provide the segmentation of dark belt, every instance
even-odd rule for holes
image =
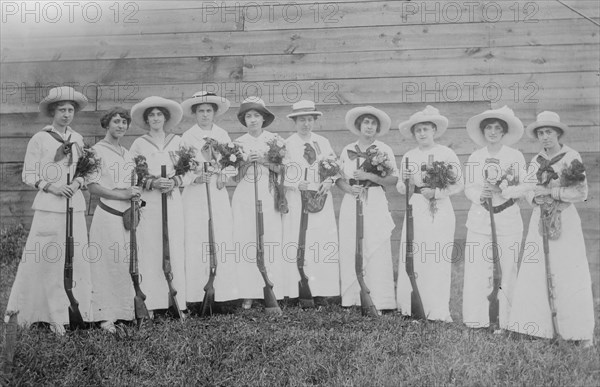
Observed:
[[[502,204],[497,206],[493,206],[493,212],[494,214],[499,213],[506,209],[510,207],[516,202],[515,200],[511,198]],[[489,213],[489,206],[487,201],[486,201],[481,204]]]
[[[414,193],[417,194],[421,194],[421,190],[425,188],[429,188],[425,186],[422,187],[416,186],[414,188]]]
[[[121,217],[123,216],[124,212],[119,211],[107,205],[101,201],[99,201],[99,207],[111,214]]]
[[[358,185],[362,187],[368,188],[375,187],[382,187],[382,186],[373,182],[369,180],[357,180],[352,178],[350,179],[349,180],[349,184],[352,185]]]

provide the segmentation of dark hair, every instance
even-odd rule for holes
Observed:
[[[291,119],[295,122],[298,120],[296,119],[302,116],[308,116],[308,115],[312,116],[314,120],[317,120],[319,116],[320,115],[314,114],[303,114],[303,115],[291,117]]]
[[[60,106],[67,103],[71,104],[74,108],[75,112],[79,111],[79,106],[75,101],[69,100],[61,100],[63,101],[58,101],[50,103],[47,107],[48,115],[53,116],[54,116],[56,109]]]
[[[101,125],[103,129],[108,129],[110,122],[112,118],[118,115],[122,118],[126,120],[128,128],[131,123],[131,117],[129,113],[126,109],[119,107],[113,107],[102,116],[100,120]]]
[[[208,102],[204,102],[196,104],[195,104],[191,106],[191,110],[192,114],[195,114],[198,106],[205,104],[211,105],[213,107],[213,111],[216,113],[218,110],[218,105],[214,103]]]
[[[364,120],[364,119],[368,118],[374,120],[377,124],[377,128],[376,132],[379,133],[381,128],[381,125],[379,119],[374,115],[368,113],[360,115],[355,121],[354,124],[356,129],[360,132],[360,126]]]
[[[415,126],[419,124],[426,125],[430,125],[434,128],[433,129],[437,131],[437,125],[434,123],[430,121],[426,121],[422,122],[418,122],[412,125],[410,129],[411,134],[414,136]]]
[[[160,106],[155,106],[157,107],[150,107],[144,110],[143,116],[144,122],[148,123],[148,117],[152,110],[157,109],[162,112],[162,113],[165,117],[165,122],[169,120],[171,118],[169,110],[165,108]]]
[[[554,130],[558,133],[558,137],[559,139],[564,135],[564,131],[561,128],[553,126],[541,126],[533,130],[536,138],[539,138],[538,130],[544,128],[550,128]]]
[[[484,130],[486,126],[492,124],[496,122],[499,123],[503,130],[503,134],[509,133],[508,132],[508,126],[507,122],[501,119],[493,117],[492,117],[484,119],[480,122],[479,127],[482,133],[483,133]]]

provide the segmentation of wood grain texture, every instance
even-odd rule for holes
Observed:
[[[168,58],[198,56],[211,56],[355,52],[445,48],[449,47],[478,50],[484,47],[504,47],[567,44],[597,44],[597,28],[591,22],[583,23],[577,19],[569,19],[522,23],[504,22],[494,23],[468,23],[458,26],[450,24],[418,25],[403,25],[391,26],[294,30],[227,32],[203,32],[171,34],[101,36],[91,40],[87,37],[69,36],[58,39],[47,37],[24,39],[7,39],[3,44],[0,63],[13,62],[68,60],[121,59],[130,58]]]

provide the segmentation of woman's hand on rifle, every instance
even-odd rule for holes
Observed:
[[[352,186],[351,187],[352,193],[356,198],[362,197],[365,191],[365,188],[359,185],[354,185]]]
[[[197,171],[196,174],[197,175],[195,179],[194,180],[194,184],[205,184],[209,183],[212,173],[208,172],[201,171]]]
[[[161,178],[159,178],[155,179],[152,184],[153,188],[154,189],[158,190],[162,193],[167,193],[171,191],[175,187],[175,183],[172,179],[159,177]]]
[[[141,196],[141,187],[137,186],[132,186],[124,189],[118,190],[123,194],[122,199],[125,200],[129,200],[133,199],[135,200],[139,200]]]
[[[299,190],[302,191],[308,190],[309,182],[305,180],[303,180],[299,182],[298,187]]]

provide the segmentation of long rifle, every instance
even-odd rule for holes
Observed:
[[[498,295],[502,279],[502,272],[500,264],[495,221],[494,216],[494,211],[492,203],[492,197],[487,198],[487,206],[489,211],[492,237],[493,270],[493,287],[492,292],[488,295],[489,305],[489,320],[490,328],[499,327],[499,300]],[[488,172],[486,169],[485,174],[486,182],[488,177]]]
[[[548,205],[544,202],[540,208],[540,220],[542,223],[542,229],[543,247],[545,262],[546,276],[548,297],[551,314],[553,333],[553,339],[557,339],[559,336],[557,313],[554,296],[554,289],[553,280],[550,263],[549,241],[548,234],[549,234],[547,221],[548,209]]]
[[[204,292],[205,292],[202,304],[200,315],[204,316],[208,314],[212,315],[212,309],[215,297],[214,281],[216,276],[217,264],[215,246],[215,241],[213,223],[212,209],[210,189],[210,180],[206,184],[206,189],[208,212],[208,234],[209,246],[210,272],[208,281],[204,287]],[[204,172],[208,174],[208,162],[204,162]]]
[[[305,259],[306,235],[308,223],[307,196],[303,190],[301,193],[301,211],[300,226],[297,253],[297,266],[300,276],[300,281],[298,282],[299,290],[299,299],[301,307],[306,308],[311,308],[315,306],[309,284],[309,279],[304,270]],[[304,180],[306,180],[308,169],[305,168]]]
[[[129,270],[135,292],[134,301],[134,310],[138,328],[141,327],[143,320],[150,318],[145,302],[146,296],[142,291],[140,287],[140,276],[138,268],[138,257],[136,233],[138,210],[138,199],[131,197],[130,218],[131,223],[130,238],[130,265]],[[131,176],[131,186],[135,185],[136,172],[134,167]]]
[[[258,175],[257,162],[254,160],[254,179],[255,201],[256,223],[256,232],[257,238],[256,255],[257,265],[265,283],[264,292],[265,312],[269,314],[280,314],[282,313],[273,290],[273,283],[269,280],[266,269],[264,259],[264,242],[263,238],[264,234],[264,224],[262,208],[262,200],[258,200],[258,182],[257,184]]]
[[[75,298],[73,292],[73,262],[74,250],[73,227],[73,208],[71,207],[70,198],[67,196],[66,203],[66,234],[65,253],[64,276],[64,288],[70,303],[68,310],[70,327],[72,330],[85,328],[85,324],[79,309],[79,303]],[[70,177],[70,173],[67,173],[67,185],[71,184]]]
[[[364,280],[363,267],[363,248],[364,226],[363,204],[359,194],[356,198],[356,233],[355,256],[355,271],[360,288],[361,311],[363,316],[378,317],[378,313],[370,295],[370,291],[367,286]],[[360,167],[359,158],[357,158],[357,169]]]
[[[180,320],[183,321],[183,315],[180,310],[176,296],[177,292],[173,285],[173,276],[171,267],[168,222],[168,212],[167,193],[162,193],[162,229],[163,251],[163,258],[162,265],[164,274],[168,285],[170,305],[174,307]],[[161,177],[166,179],[166,165],[161,165]]]
[[[427,320],[416,279],[417,275],[414,270],[414,254],[413,250],[414,230],[414,221],[412,211],[412,206],[409,202],[410,198],[410,178],[405,179],[406,193],[406,256],[405,269],[409,278],[412,287],[411,298],[411,315],[415,318],[422,320]],[[406,157],[405,166],[405,170],[408,171],[409,167],[409,159]]]

